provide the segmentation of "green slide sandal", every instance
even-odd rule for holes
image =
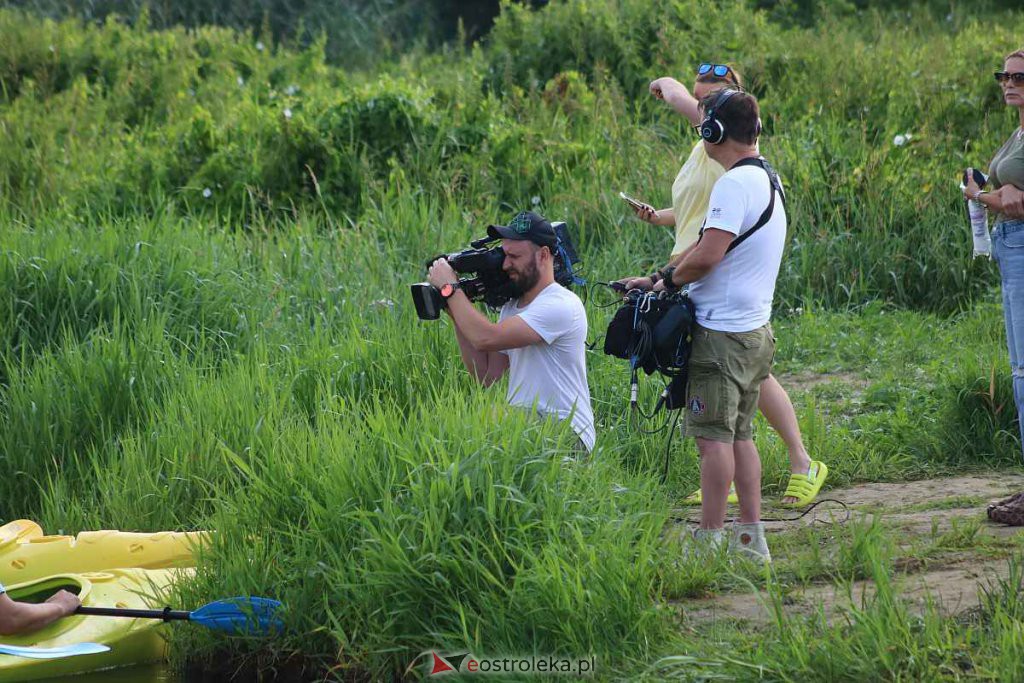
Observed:
[[[697,489],[696,491],[684,499],[683,503],[687,505],[700,505],[702,502],[702,494],[700,489]],[[735,483],[730,484],[729,494],[727,498],[727,503],[732,504],[739,504],[738,496],[735,490]]]
[[[780,503],[783,508],[800,508],[808,506],[813,502],[821,488],[828,474],[828,467],[821,461],[812,461],[808,474],[791,474],[787,488],[783,494],[783,498],[792,496],[798,499],[792,503]]]

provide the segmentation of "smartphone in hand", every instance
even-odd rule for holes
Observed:
[[[631,207],[638,211],[641,211],[645,209],[652,208],[647,205],[631,197],[620,191],[619,194],[620,198],[627,202]]]

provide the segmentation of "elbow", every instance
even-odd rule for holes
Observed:
[[[672,280],[676,286],[681,286],[686,282],[694,282],[703,278],[712,270],[714,264],[707,264],[700,260],[696,261],[690,261],[687,276],[677,281],[675,276]]]
[[[475,345],[477,350],[487,353],[501,351],[503,348],[494,334],[483,334]]]
[[[8,614],[4,614],[0,615],[0,636],[9,636],[19,634],[22,630],[22,625],[18,619],[13,615]]]

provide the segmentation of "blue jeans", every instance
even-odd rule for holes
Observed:
[[[996,224],[992,231],[992,245],[993,257],[998,263],[1002,281],[1002,298],[1015,401],[1021,431],[1022,445],[1024,447],[1024,220],[1005,220]]]

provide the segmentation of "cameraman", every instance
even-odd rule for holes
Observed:
[[[770,562],[760,511],[761,464],[751,431],[761,383],[769,376],[776,346],[769,322],[773,297],[786,239],[787,220],[781,184],[758,152],[757,142],[761,127],[757,99],[739,90],[722,90],[703,99],[704,119],[699,127],[707,154],[728,171],[713,186],[705,222],[697,243],[688,248],[679,264],[666,277],[674,288],[688,282],[698,324],[693,334],[686,415],[686,433],[695,436],[701,459],[702,519],[696,538],[714,548],[724,542],[724,521],[730,481],[735,481],[740,507],[740,521],[734,525],[730,547]]]
[[[595,431],[585,365],[586,313],[579,298],[554,280],[554,264],[557,236],[549,221],[532,212],[521,212],[506,226],[488,226],[488,236],[501,239],[505,256],[503,267],[520,295],[502,306],[497,324],[493,323],[475,307],[459,288],[457,275],[445,258],[438,259],[429,268],[428,281],[448,299],[446,308],[454,323],[462,360],[472,375],[485,386],[490,386],[508,371],[510,376],[507,396],[509,404],[536,410],[542,415],[553,415],[562,420],[569,418],[582,446],[589,452],[594,447]]]

